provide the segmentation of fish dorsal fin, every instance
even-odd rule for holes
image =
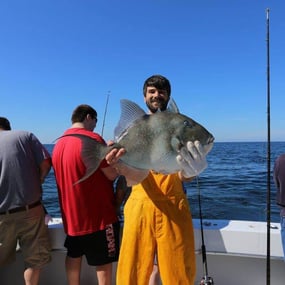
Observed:
[[[138,119],[146,115],[145,111],[135,103],[131,101],[126,99],[122,99],[120,102],[121,106],[121,115],[118,124],[115,129],[114,132],[115,140],[127,129]]]
[[[169,99],[167,110],[170,112],[175,113],[180,113],[179,110],[179,109],[176,103],[173,98],[174,97],[170,97],[170,101]]]

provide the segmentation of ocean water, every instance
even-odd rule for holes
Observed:
[[[185,184],[193,218],[199,218],[199,196],[200,194],[201,210],[203,219],[227,219],[242,220],[267,221],[267,193],[268,189],[267,182],[267,165],[268,159],[267,142],[217,142],[207,157],[208,167],[198,178],[191,182]],[[43,185],[43,202],[52,217],[60,217],[60,212],[56,186],[53,169],[51,170]],[[270,153],[271,161],[270,188],[271,198],[270,205],[272,222],[279,222],[279,209],[275,201],[276,189],[272,177],[272,171],[275,160],[279,154],[285,152],[285,142],[271,142],[270,147],[271,151]],[[51,154],[53,145],[45,145]]]

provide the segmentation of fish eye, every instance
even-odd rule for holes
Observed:
[[[183,124],[187,127],[188,127],[192,128],[193,126],[193,124],[188,120],[184,120]]]

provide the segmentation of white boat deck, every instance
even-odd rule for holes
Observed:
[[[207,252],[207,259],[208,273],[213,279],[215,284],[220,285],[257,285],[266,284],[266,277],[267,263],[266,259],[267,247],[267,224],[263,222],[239,221],[217,220],[204,220],[203,224],[204,234],[204,239]],[[66,281],[64,264],[65,256],[65,249],[63,245],[65,237],[60,219],[54,219],[54,223],[49,225],[53,248],[53,260],[43,271],[41,277],[40,285],[60,285],[67,284]],[[271,244],[270,279],[272,285],[285,285],[285,264],[283,260],[283,254],[280,233],[280,225],[277,223],[272,223],[270,238]],[[23,268],[23,258],[19,250],[16,262],[9,266],[0,268],[0,285],[17,285],[23,284],[22,276]],[[196,256],[197,266],[196,284],[200,284],[200,280],[204,276],[201,249],[201,240],[200,221],[194,219]],[[97,284],[96,276],[94,268],[87,266],[84,260],[82,276],[82,285],[86,285]]]

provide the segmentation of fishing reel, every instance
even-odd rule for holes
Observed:
[[[214,281],[213,278],[212,278],[208,276],[204,276],[201,281],[200,284],[201,285],[214,285]]]

